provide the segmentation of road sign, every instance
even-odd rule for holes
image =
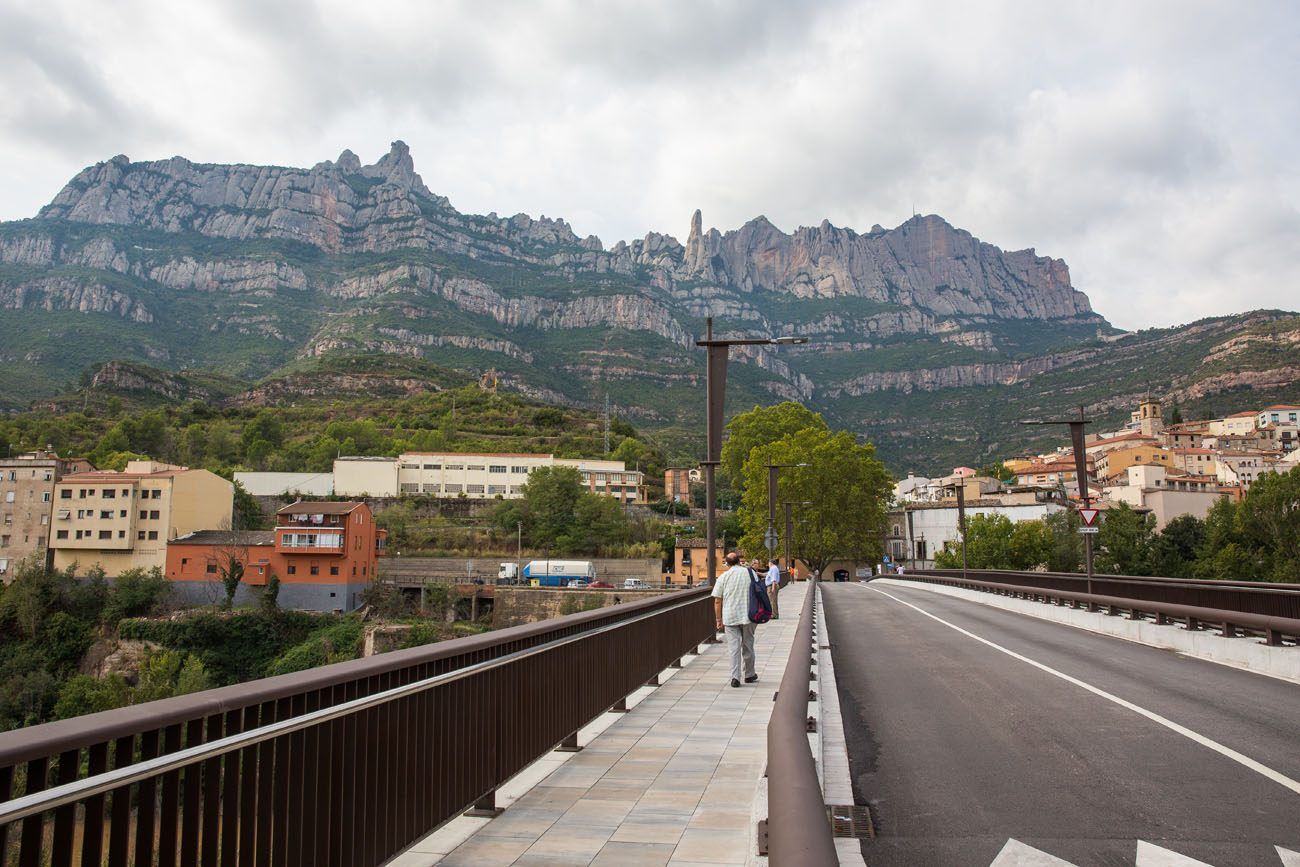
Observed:
[[[1084,526],[1079,528],[1078,532],[1081,534],[1096,534],[1099,532],[1099,528],[1094,526]]]
[[[768,550],[770,552],[775,551],[778,544],[778,536],[775,530],[770,527],[766,532],[764,538],[764,545]]]
[[[1097,518],[1101,510],[1091,508],[1078,509],[1080,517],[1085,527],[1094,527]]]

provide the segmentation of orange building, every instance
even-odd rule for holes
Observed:
[[[378,558],[382,556],[387,532],[377,527],[369,507],[363,502],[299,502],[277,511],[277,527],[272,531],[240,532],[209,530],[194,533],[169,541],[165,574],[186,602],[209,603],[225,598],[222,577],[236,560],[243,568],[242,586],[235,599],[237,604],[252,598],[252,587],[264,587],[273,575],[279,579],[278,604],[289,609],[347,612],[361,606],[363,593],[375,578]]]

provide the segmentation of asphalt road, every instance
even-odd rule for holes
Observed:
[[[1300,740],[1300,686],[912,587],[870,584],[822,584],[857,801],[870,805],[878,838],[862,842],[869,865],[991,865],[1011,838],[1075,865],[1133,865],[1139,840],[1212,864],[1280,867],[1285,863],[1275,847],[1300,851],[1300,791]],[[1128,707],[977,640],[975,635],[1132,705]],[[1016,864],[1053,863],[1033,857]],[[1179,732],[1149,714],[1184,728]]]

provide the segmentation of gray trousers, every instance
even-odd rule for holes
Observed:
[[[742,680],[742,661],[743,663],[743,677],[750,677],[756,675],[754,644],[756,624],[752,623],[746,623],[738,626],[726,626],[725,630],[731,662],[731,679],[736,680]]]

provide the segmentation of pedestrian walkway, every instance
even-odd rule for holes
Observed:
[[[758,683],[731,689],[725,643],[702,645],[700,655],[687,658],[684,668],[665,670],[659,687],[643,689],[629,699],[630,713],[604,715],[579,734],[579,753],[552,753],[498,790],[498,803],[507,809],[494,820],[458,818],[390,862],[390,867],[425,867],[429,865],[740,865],[755,862],[755,800],[766,763],[766,728],[803,605],[808,602],[810,584],[795,584],[782,591],[782,618],[759,627],[756,641]]]

